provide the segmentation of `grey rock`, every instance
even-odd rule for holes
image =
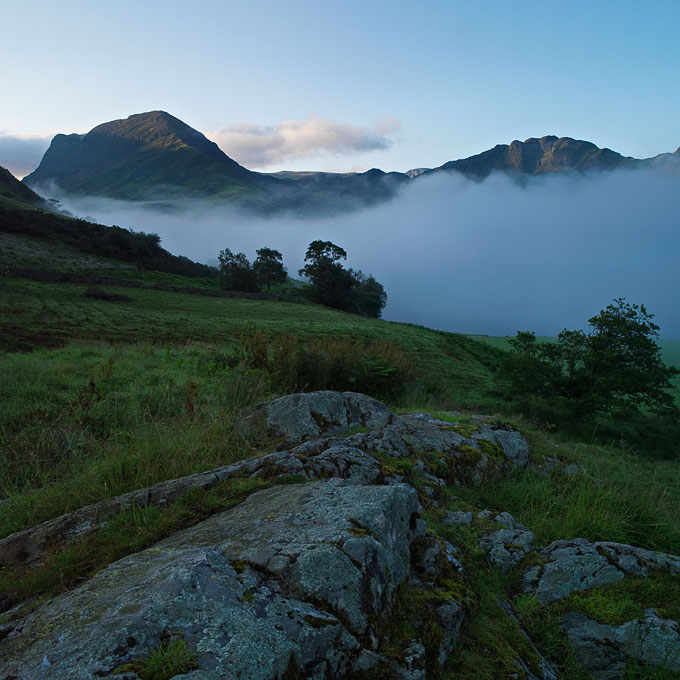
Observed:
[[[580,614],[574,613],[564,614],[561,620],[561,624],[570,641],[577,662],[590,672],[594,680],[619,680],[625,668],[626,662],[626,657],[616,643],[616,627],[599,624]]]
[[[500,445],[513,467],[521,468],[526,467],[528,460],[529,448],[528,444],[522,435],[514,429],[507,429],[503,427],[487,425],[485,424],[482,428],[471,435],[474,440],[484,439],[493,443]]]
[[[644,618],[624,623],[617,629],[617,642],[626,654],[647,664],[675,671],[680,671],[680,639],[678,622],[662,619],[652,612],[647,611]]]
[[[590,672],[595,680],[617,680],[622,677],[626,664],[627,658],[632,658],[647,664],[675,671],[680,670],[680,639],[677,622],[664,620],[652,614],[640,619],[626,622],[619,626],[600,624],[578,613],[568,613],[562,617],[561,624],[568,637],[577,661]]]
[[[573,463],[564,467],[563,471],[565,474],[572,475],[582,474],[587,475],[587,470],[584,465],[577,463]]]
[[[520,562],[529,551],[533,549],[534,534],[527,530],[501,529],[487,534],[480,539],[480,545],[486,553],[490,561],[504,573]]]
[[[355,672],[366,672],[375,668],[379,663],[388,661],[381,655],[366,649],[363,649],[352,665],[352,670]]]
[[[635,576],[647,576],[650,571],[666,571],[675,576],[680,576],[680,557],[663,553],[658,553],[638,547],[612,542],[598,542],[594,544],[598,550],[606,555],[622,570],[628,575]]]
[[[541,551],[541,555],[546,561],[542,567],[532,567],[524,573],[523,584],[525,591],[533,592],[541,602],[547,603],[559,600],[578,590],[587,590],[594,587],[610,585],[627,576],[647,576],[650,571],[665,571],[680,577],[680,557],[651,551],[623,544],[608,542],[591,543],[581,538],[570,541],[555,541]]]
[[[280,449],[298,445],[304,441],[326,434],[362,426],[374,430],[385,426],[392,420],[392,414],[385,405],[368,396],[350,392],[317,391],[317,392],[292,394],[262,404],[245,412],[238,429],[247,436],[264,436],[278,440]]]
[[[452,651],[459,637],[461,628],[465,613],[460,604],[452,601],[447,601],[440,604],[436,607],[435,612],[444,632],[444,636],[439,649],[438,662],[440,665],[444,663]]]
[[[445,515],[442,521],[446,524],[455,525],[470,526],[472,523],[472,512],[456,511],[446,511]]]
[[[506,528],[521,531],[530,531],[527,527],[519,523],[510,513],[506,512],[502,512],[494,517],[494,521],[500,524]]]
[[[539,601],[546,603],[557,601],[578,590],[587,590],[594,587],[612,584],[624,577],[624,573],[612,565],[606,557],[598,552],[595,546],[584,539],[575,539],[571,541],[555,541],[541,551],[541,555],[547,562],[541,567],[533,567],[524,573],[523,584],[525,591],[533,592]]]
[[[148,653],[148,647],[157,646],[162,628],[182,632],[200,667],[185,677],[212,680],[224,677],[279,678],[293,657],[308,677],[338,677],[346,673],[362,650],[355,634],[365,633],[367,618],[378,615],[389,603],[394,588],[408,576],[411,519],[418,506],[417,493],[409,486],[356,486],[335,480],[275,488],[253,494],[244,503],[175,535],[149,549],[113,563],[82,586],[42,605],[15,626],[0,643],[0,663],[5,674],[25,679],[89,679]]]
[[[418,641],[414,640],[408,647],[404,649],[402,654],[404,660],[403,664],[398,664],[394,663],[392,667],[396,677],[400,680],[426,680],[425,657],[425,647]]]
[[[354,484],[372,484],[377,480],[381,473],[380,465],[374,458],[355,447],[342,444],[338,444],[327,449],[308,461],[311,477],[336,477],[345,479]]]

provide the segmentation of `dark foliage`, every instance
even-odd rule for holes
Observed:
[[[96,286],[89,286],[82,296],[94,299],[112,302],[129,302],[132,300],[129,296],[121,294],[110,293]]]
[[[220,263],[220,287],[225,290],[253,293],[259,292],[259,287],[256,273],[244,253],[240,253],[234,254],[230,249],[226,248],[217,255]]]
[[[281,283],[285,283],[287,279],[287,274],[282,262],[282,255],[279,251],[264,247],[257,250],[257,257],[253,263],[253,267],[260,285],[266,286],[269,291],[272,284]]]
[[[382,310],[386,303],[387,295],[382,285],[371,276],[365,276],[362,272],[344,268],[340,262],[348,257],[346,251],[330,241],[315,240],[309,245],[305,257],[306,266],[299,270],[299,274],[311,280],[313,300],[328,307],[372,317],[379,318]]]
[[[172,255],[160,246],[160,237],[156,234],[137,232],[115,226],[110,227],[72,218],[65,217],[41,210],[28,208],[9,201],[0,201],[0,231],[22,234],[53,240],[75,248],[83,252],[133,264],[141,268],[194,277],[214,277],[218,272],[212,267],[194,262],[185,257]]]
[[[678,368],[666,366],[661,359],[660,348],[655,341],[659,329],[645,307],[627,303],[624,299],[618,299],[589,320],[590,332],[564,330],[558,336],[556,343],[537,343],[534,333],[520,332],[511,342],[514,352],[501,368],[501,374],[507,382],[513,395],[525,395],[538,399],[556,412],[563,412],[572,420],[587,420],[599,414],[622,416],[634,414],[642,407],[659,416],[677,415],[678,410],[672,397],[670,379],[679,373]]]

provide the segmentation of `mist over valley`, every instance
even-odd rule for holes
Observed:
[[[159,234],[168,251],[215,265],[217,252],[226,247],[254,258],[256,249],[265,245],[281,251],[290,275],[297,277],[307,245],[314,239],[332,240],[349,252],[347,265],[375,275],[389,293],[384,319],[410,322],[449,331],[511,336],[519,329],[552,336],[564,328],[582,327],[587,319],[616,296],[643,303],[656,315],[664,337],[680,337],[680,317],[677,306],[680,199],[677,177],[653,169],[543,175],[521,185],[503,173],[495,173],[480,183],[457,174],[434,173],[402,187],[396,197],[380,205],[330,217],[255,216],[205,200],[128,201],[68,195],[54,187],[34,187],[43,195],[57,198],[71,212],[100,222]]]

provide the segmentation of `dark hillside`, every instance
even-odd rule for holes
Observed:
[[[62,190],[75,194],[97,195],[129,200],[148,198],[151,193],[171,195],[179,190],[184,194],[226,198],[240,205],[259,205],[263,207],[270,202],[259,186],[258,176],[239,165],[199,132],[166,112],[154,111],[99,125],[86,134],[56,135],[37,169],[23,180],[32,187],[55,182]]]
[[[0,197],[10,199],[28,205],[45,207],[46,202],[43,198],[17,179],[5,168],[0,165]]]
[[[110,227],[60,215],[26,205],[7,198],[0,198],[0,232],[30,236],[57,242],[64,245],[73,247],[84,253],[105,257],[153,270],[198,277],[213,277],[218,275],[215,269],[192,261],[185,257],[172,255],[160,246],[160,239],[157,235],[131,231],[117,226]]]

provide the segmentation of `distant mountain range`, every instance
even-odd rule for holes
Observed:
[[[166,112],[153,111],[102,124],[85,134],[56,135],[37,169],[23,180],[26,185],[38,188],[56,185],[66,193],[115,198],[125,200],[164,199],[181,197],[214,199],[259,212],[293,211],[306,213],[337,212],[381,202],[393,196],[403,185],[433,173],[456,172],[479,181],[495,171],[522,177],[558,172],[581,172],[622,168],[657,167],[666,171],[680,174],[680,151],[642,160],[623,156],[614,151],[567,137],[546,136],[500,145],[471,157],[448,162],[437,168],[420,168],[401,173],[373,169],[363,173],[294,172],[260,173],[251,171],[238,164],[201,133]]]

